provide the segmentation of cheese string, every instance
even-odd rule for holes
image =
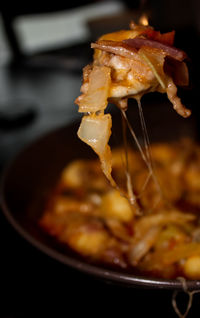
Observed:
[[[122,113],[122,129],[123,139],[125,158],[125,169],[126,183],[128,195],[129,203],[130,201],[131,205],[134,205],[136,209],[136,213],[137,215],[141,215],[141,211],[139,207],[137,202],[137,198],[133,191],[132,180],[131,180],[129,164],[128,152],[127,135],[127,128],[126,121]]]
[[[153,162],[151,152],[150,142],[145,120],[142,108],[141,101],[138,97],[137,102],[138,108],[139,110],[140,120],[142,128],[143,133],[144,143],[146,154],[147,159],[150,167],[149,171],[153,178],[156,185],[157,189],[162,196],[163,196],[161,188],[157,178],[154,172]]]
[[[151,166],[152,166],[152,159],[150,151],[150,145],[149,136],[148,134],[146,125],[143,112],[140,98],[136,99],[138,107],[140,119],[141,124],[143,133],[144,144],[146,153],[146,156],[149,161]]]
[[[128,119],[125,111],[123,110],[121,110],[121,112],[127,124],[127,126],[138,148],[142,158],[146,165],[149,171],[149,175],[152,177],[157,189],[160,194],[161,197],[163,197],[163,194],[160,185],[154,172],[152,161],[150,153],[150,144],[147,131],[146,124],[144,120],[144,116],[143,116],[141,104],[138,103],[138,106],[140,110],[140,118],[143,131],[145,148],[146,155],[144,152],[134,131]],[[145,187],[146,187],[149,177],[148,175],[147,180],[145,183]],[[142,190],[143,192],[144,190],[144,185]],[[156,205],[159,203],[157,202],[154,204]],[[142,112],[142,116],[141,114]]]

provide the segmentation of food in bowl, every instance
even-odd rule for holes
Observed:
[[[153,179],[149,177],[149,171],[137,150],[129,149],[130,174],[137,201],[140,208],[140,213],[117,189],[113,188],[103,173],[98,159],[81,159],[75,160],[68,164],[63,171],[55,188],[50,195],[43,215],[40,220],[40,225],[44,230],[63,244],[65,244],[88,261],[100,265],[116,268],[137,274],[171,279],[180,276],[190,279],[200,279],[200,152],[200,146],[188,139],[171,143],[156,143],[151,145],[152,158],[155,166],[154,171],[163,191],[159,192]],[[122,189],[126,190],[126,179],[124,172],[125,153],[122,148],[113,150],[112,164],[113,168],[113,176]]]

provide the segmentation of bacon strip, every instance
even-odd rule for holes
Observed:
[[[91,43],[91,48],[96,49],[97,49],[111,53],[125,57],[129,58],[130,59],[140,60],[140,58],[137,53],[137,50],[133,48],[131,48],[125,43],[118,41],[102,40],[100,40],[94,43]]]
[[[130,50],[133,49],[139,49],[144,46],[159,49],[165,52],[166,54],[167,55],[179,61],[183,61],[187,56],[185,52],[172,46],[167,45],[154,40],[153,40],[142,38],[137,37],[133,39],[128,39],[121,41],[124,43],[128,46]]]
[[[175,31],[173,31],[161,34],[159,31],[156,31],[151,28],[147,28],[144,32],[143,34],[146,34],[148,39],[154,40],[164,44],[166,45],[173,46],[174,43]]]

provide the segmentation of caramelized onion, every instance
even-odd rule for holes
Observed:
[[[150,49],[147,47],[142,47],[138,52],[139,55],[146,61],[148,65],[151,69],[154,75],[160,84],[163,89],[167,88],[166,87],[166,76],[163,69],[164,65],[164,61],[165,57],[163,54],[158,54],[157,49],[155,50]]]
[[[144,46],[146,47],[150,47],[158,49],[164,52],[166,55],[171,57],[179,61],[183,61],[187,56],[185,52],[172,46],[167,45],[154,40],[153,40],[142,38],[136,37],[138,38],[124,40],[123,43],[130,47],[130,51],[132,48],[133,50],[138,49],[139,49]]]
[[[157,241],[158,235],[159,235],[161,231],[161,227],[159,226],[152,226],[145,234],[143,238],[139,240],[130,247],[129,255],[129,259],[132,265],[136,266],[139,261],[146,255],[155,243]]]
[[[165,60],[164,69],[167,75],[169,75],[173,80],[176,86],[188,86],[189,82],[189,75],[188,68],[185,62],[181,62],[170,58],[166,58]]]
[[[102,169],[104,173],[113,186],[115,186],[115,183],[111,176],[112,167],[111,152],[108,142],[111,134],[111,128],[112,124],[111,115],[109,114],[103,115],[105,114],[101,114],[97,115],[93,114],[92,115],[83,117],[78,132],[78,137],[87,144],[92,147],[92,149],[96,152],[100,159],[101,163]]]
[[[110,73],[111,71],[109,67],[103,66],[94,66],[90,74],[89,75],[89,83],[87,93],[80,96],[76,101],[76,102],[79,106],[79,112],[96,112],[100,110],[104,110],[105,109],[107,105],[107,101],[109,90],[111,80]]]
[[[182,224],[186,224],[187,222],[191,222],[195,220],[196,217],[192,214],[187,213],[184,214],[178,211],[174,210],[170,211],[166,212],[168,213],[163,213],[155,214],[144,216],[137,221],[134,228],[135,230],[135,237],[137,240],[140,239],[145,236],[149,229],[154,227],[155,226],[163,226],[169,224],[167,223]]]
[[[123,42],[125,41],[115,41],[105,40],[101,40],[91,44],[91,48],[96,49],[97,49],[111,53],[125,57],[132,59],[139,60],[140,60],[139,56],[138,56],[137,52],[138,51],[133,48],[129,49],[131,48]]]

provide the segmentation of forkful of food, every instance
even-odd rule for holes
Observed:
[[[169,100],[178,114],[185,118],[190,117],[191,111],[184,106],[177,94],[177,86],[187,86],[189,82],[189,76],[186,62],[187,58],[187,54],[174,46],[175,31],[168,32],[162,34],[148,25],[136,24],[131,21],[129,30],[121,30],[116,32],[103,35],[94,43],[90,44],[94,51],[93,62],[83,69],[83,82],[81,88],[81,94],[75,101],[79,108],[79,112],[84,113],[78,132],[79,138],[93,148],[99,157],[101,162],[102,170],[112,185],[116,187],[116,184],[111,174],[112,168],[111,150],[108,144],[111,133],[112,123],[112,119],[109,113],[104,113],[109,101],[116,105],[122,113],[122,117],[131,133],[147,166],[150,176],[154,178],[160,192],[159,185],[153,171],[151,159],[148,135],[140,101],[143,95],[152,92],[166,93]],[[143,150],[127,117],[126,113],[129,98],[135,98],[138,104],[141,123],[143,131],[145,150]],[[127,189],[129,201],[135,202],[135,200],[129,178],[128,169],[128,160],[126,160]]]

